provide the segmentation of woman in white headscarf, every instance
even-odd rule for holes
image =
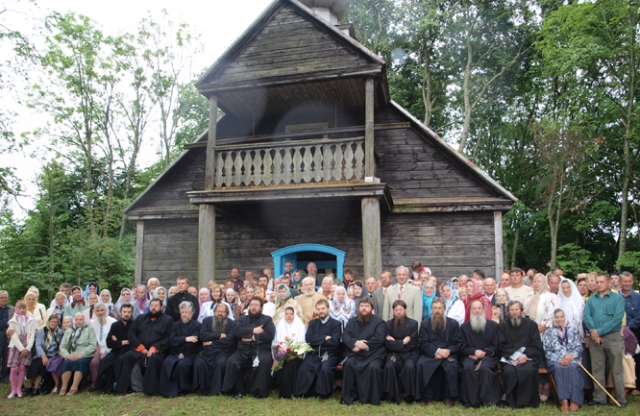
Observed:
[[[115,310],[114,305],[112,301],[112,297],[110,291],[107,289],[103,289],[100,293],[100,299],[107,309],[107,315],[116,318]]]
[[[284,315],[276,327],[276,331],[273,343],[274,348],[280,343],[285,342],[289,343],[304,342],[306,335],[306,329],[303,322],[296,313],[293,306],[289,306],[285,308]],[[295,356],[289,359],[276,374],[276,380],[281,398],[291,398],[294,393],[297,377],[298,370],[302,361],[302,357]],[[275,358],[278,355],[274,353],[274,365],[277,365]]]
[[[342,286],[337,286],[334,297],[331,301],[330,306],[330,316],[341,323],[344,330],[349,320],[356,315],[355,301],[348,298],[346,289]]]
[[[123,304],[127,304],[132,305],[133,314],[132,319],[136,319],[139,314],[138,308],[133,305],[134,300],[133,299],[133,295],[131,289],[127,288],[122,288],[120,296],[114,306],[115,311],[117,316],[116,319],[120,319],[120,309]]]

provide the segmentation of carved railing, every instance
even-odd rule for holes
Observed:
[[[359,137],[346,139],[301,140],[297,141],[240,145],[217,146],[215,150],[215,189],[254,186],[262,187],[295,184],[303,184],[341,182],[364,179],[364,138]]]

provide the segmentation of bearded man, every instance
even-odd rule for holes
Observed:
[[[99,374],[100,363],[102,359],[106,357],[110,350],[107,344],[108,335],[110,331],[112,324],[116,322],[114,318],[107,316],[107,308],[103,303],[99,303],[94,307],[94,311],[96,318],[90,324],[96,335],[97,345],[97,349],[90,363],[90,369],[92,384],[90,391],[96,391],[96,384]]]
[[[326,299],[323,295],[315,291],[315,278],[311,277],[307,277],[302,280],[301,289],[302,294],[295,300],[301,309],[303,314],[302,319],[304,324],[307,325],[311,320],[315,318],[315,307],[318,301],[322,299]]]
[[[509,319],[505,319],[499,326],[499,349],[502,356],[502,376],[507,404],[513,408],[538,407],[540,403],[540,398],[538,392],[539,377],[538,372],[538,366],[543,351],[543,347],[536,322],[522,316],[523,306],[520,301],[510,301],[508,305]]]
[[[221,392],[227,360],[235,350],[237,342],[234,332],[237,324],[232,320],[228,318],[229,314],[229,308],[227,304],[223,303],[217,303],[214,313],[214,316],[208,317],[203,320],[200,332],[200,341],[202,342],[201,355],[196,358],[194,366],[193,390],[200,389],[203,396],[211,396],[219,394]]]
[[[343,378],[341,404],[352,405],[355,400],[359,400],[364,404],[380,404],[382,393],[382,378],[384,361],[386,354],[384,343],[386,332],[383,320],[373,314],[374,304],[372,299],[364,297],[358,304],[358,315],[350,319],[345,328],[342,337],[343,343],[348,350],[346,362],[343,367]]]
[[[100,360],[99,370],[97,379],[94,385],[95,389],[105,389],[105,391],[110,393],[114,392],[114,386],[119,374],[115,371],[121,366],[119,359],[130,350],[129,337],[129,333],[131,326],[131,321],[133,314],[133,306],[127,303],[121,305],[119,312],[121,319],[112,324],[109,332],[106,338],[106,344],[110,351],[106,356]]]
[[[316,303],[316,312],[317,318],[310,321],[305,337],[306,341],[313,347],[314,351],[306,355],[298,371],[295,392],[296,396],[316,395],[322,398],[329,398],[333,392],[334,384],[334,371],[340,359],[340,343],[342,332],[342,324],[329,316],[330,306],[328,300],[322,299]]]
[[[458,377],[459,367],[457,357],[462,345],[460,329],[458,322],[445,316],[446,307],[443,298],[435,298],[432,303],[432,316],[421,323],[419,335],[420,355],[417,366],[416,400],[420,400],[420,405],[428,405],[432,400],[445,401],[446,407],[453,407],[458,396]]]
[[[385,323],[386,334],[385,343],[387,354],[383,377],[384,381],[383,391],[393,399],[396,403],[400,403],[403,392],[406,403],[415,401],[415,386],[416,364],[419,356],[418,345],[418,322],[406,316],[406,302],[397,299],[393,304],[394,318]]]
[[[139,363],[145,370],[142,379],[142,391],[148,395],[158,394],[160,374],[163,362],[167,355],[170,346],[169,339],[174,319],[162,312],[162,302],[156,298],[149,303],[149,312],[138,316],[132,324],[129,334],[129,341],[131,348],[122,358],[118,371],[119,375],[117,379],[117,394],[127,394],[131,385],[131,375],[135,366]]]
[[[501,396],[501,390],[497,365],[500,358],[498,350],[498,324],[485,318],[483,302],[475,299],[470,305],[470,320],[461,326],[462,340],[461,354],[462,358],[462,369],[460,401],[466,407],[478,407],[482,405],[493,405],[498,404]]]
[[[170,354],[164,361],[162,368],[160,380],[160,391],[164,398],[174,398],[181,394],[189,393],[192,379],[192,369],[195,358],[199,352],[200,348],[200,344],[199,337],[201,325],[197,320],[193,319],[194,311],[194,307],[192,303],[187,300],[179,304],[181,319],[173,324],[169,340],[170,348]]]
[[[238,340],[237,350],[227,361],[222,391],[226,393],[234,393],[237,400],[250,392],[254,398],[263,398],[268,396],[269,385],[271,381],[271,369],[273,361],[271,351],[271,345],[275,335],[275,327],[270,316],[262,314],[263,306],[263,299],[257,296],[251,299],[248,310],[248,315],[241,316],[235,331],[235,335]]]

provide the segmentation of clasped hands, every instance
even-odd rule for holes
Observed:
[[[468,357],[473,361],[481,360],[481,359],[485,358],[486,354],[484,351],[480,350],[476,350],[474,354],[475,355],[469,355]]]

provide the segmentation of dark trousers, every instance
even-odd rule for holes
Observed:
[[[8,340],[5,331],[0,331],[0,359],[2,362],[0,373],[0,381],[9,381],[9,368],[7,368],[8,352]]]
[[[146,354],[144,354],[131,350],[125,354],[120,362],[119,375],[117,382],[117,394],[126,394],[131,384],[131,374],[136,363],[140,362],[143,373],[143,393],[150,395],[154,395],[159,393],[159,383],[161,371],[166,354],[158,353],[154,354],[147,358]]]

